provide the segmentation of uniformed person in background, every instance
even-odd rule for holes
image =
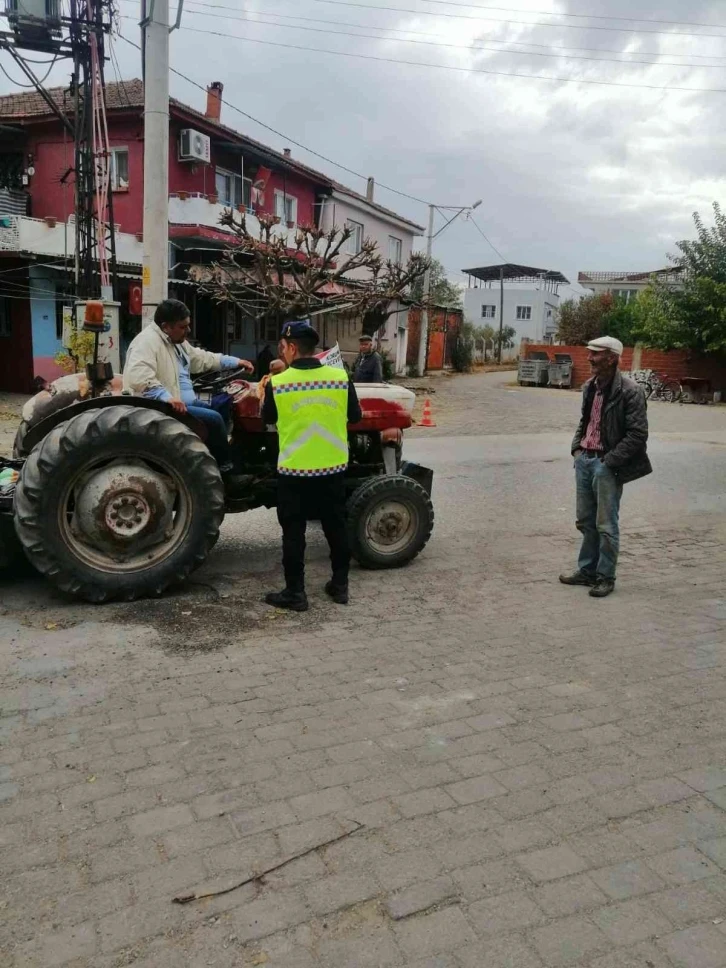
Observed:
[[[277,514],[282,530],[285,589],[268,593],[264,601],[273,606],[299,611],[308,610],[304,578],[306,521],[319,519],[330,549],[332,577],[325,587],[326,593],[338,604],[348,604],[348,578],[350,555],[347,535],[345,477],[349,459],[348,424],[361,420],[361,411],[353,383],[342,369],[323,365],[314,355],[319,337],[306,320],[285,324],[278,350],[288,369],[272,376],[266,388],[262,414],[264,424],[277,424],[279,441]]]

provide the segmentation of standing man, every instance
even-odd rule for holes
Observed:
[[[132,341],[129,347],[123,372],[124,390],[169,404],[179,414],[185,413],[204,424],[207,431],[207,447],[217,463],[227,486],[236,486],[248,479],[233,474],[233,458],[224,417],[208,404],[198,399],[192,385],[192,376],[207,371],[244,368],[250,373],[255,369],[251,363],[243,359],[210,352],[194,347],[187,341],[191,326],[189,308],[180,300],[166,299],[157,305],[153,323],[141,331]]]
[[[605,335],[588,343],[588,359],[594,377],[584,385],[581,418],[571,446],[576,472],[576,526],[583,536],[577,570],[572,574],[559,576],[563,584],[589,586],[591,597],[604,598],[614,591],[619,544],[619,508],[623,485],[651,473],[652,469],[647,453],[648,423],[645,397],[638,385],[621,374],[618,368],[624,345],[617,339]]]
[[[363,334],[359,339],[359,353],[355,361],[353,369],[353,382],[358,383],[383,383],[383,365],[381,355],[374,350],[372,338]]]
[[[282,591],[268,593],[264,598],[269,605],[301,612],[308,609],[304,578],[305,533],[307,520],[319,519],[330,549],[332,577],[324,589],[336,604],[348,604],[348,577],[350,556],[347,536],[345,475],[349,458],[347,425],[361,420],[361,412],[354,386],[342,369],[324,365],[313,356],[319,337],[306,320],[284,325],[279,350],[287,369],[272,376],[266,388],[261,418],[265,424],[277,424],[279,441],[277,514],[283,535],[283,566],[286,584]]]

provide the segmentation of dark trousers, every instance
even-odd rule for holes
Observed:
[[[187,407],[188,415],[204,424],[207,431],[207,438],[206,442],[208,449],[219,465],[220,469],[225,472],[231,470],[233,465],[233,454],[227,435],[226,422],[224,416],[210,405],[198,399],[194,404]]]
[[[314,478],[302,478],[284,475],[278,477],[278,492],[277,514],[282,529],[283,565],[287,589],[297,592],[304,590],[304,564],[306,525],[308,520],[320,520],[329,547],[333,582],[339,586],[345,586],[348,581],[350,556],[346,527],[346,491],[344,473]]]

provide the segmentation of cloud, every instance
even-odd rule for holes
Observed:
[[[222,19],[226,11],[198,7],[190,0],[184,9],[184,26],[223,33],[218,37],[187,30],[172,34],[172,64],[202,84],[222,79],[226,99],[298,141],[364,175],[375,175],[379,201],[425,225],[426,207],[383,190],[382,183],[438,204],[464,205],[482,197],[476,218],[498,249],[510,260],[558,268],[572,279],[580,269],[649,269],[662,265],[675,240],[692,234],[691,213],[697,208],[705,213],[726,187],[723,171],[726,94],[676,91],[670,88],[726,88],[726,72],[706,65],[726,66],[726,5],[719,2],[664,0],[655,7],[645,0],[618,5],[620,16],[715,24],[711,27],[555,17],[541,12],[613,15],[611,0],[512,0],[521,13],[451,6],[418,0],[387,0],[387,6],[416,9],[417,13],[376,10],[306,0],[265,2],[223,1],[278,26]],[[460,219],[436,240],[435,252],[449,269],[500,261],[471,224]],[[287,143],[224,107],[225,122],[280,149]],[[293,155],[360,190],[365,183],[294,147]],[[125,77],[139,75],[138,53],[119,41],[116,47]],[[244,36],[274,43],[393,59],[395,63],[252,43]],[[174,95],[201,108],[205,96],[178,78],[171,79]],[[404,65],[401,60],[534,77],[522,78]],[[374,34],[378,39],[332,35],[280,26],[293,24],[324,30]],[[123,33],[138,41],[134,20],[121,20]],[[122,0],[122,14],[136,16],[135,4]],[[651,65],[610,62],[617,59],[653,61]],[[469,46],[488,46],[496,50],[467,50]],[[625,33],[596,28],[627,27]],[[574,59],[601,56],[602,62]],[[703,34],[722,34],[723,41]],[[475,0],[481,6],[497,0]]]

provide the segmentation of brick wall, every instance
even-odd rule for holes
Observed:
[[[681,381],[685,377],[694,377],[709,380],[712,390],[726,391],[726,358],[714,355],[703,355],[687,350],[662,351],[644,347],[625,347],[621,362],[621,369],[627,371],[634,369],[651,369]],[[587,348],[583,346],[555,346],[548,344],[527,344],[523,349],[523,357],[528,358],[535,352],[546,352],[553,361],[555,353],[569,353],[573,360],[573,386],[579,387],[590,377],[590,369],[587,359]]]

